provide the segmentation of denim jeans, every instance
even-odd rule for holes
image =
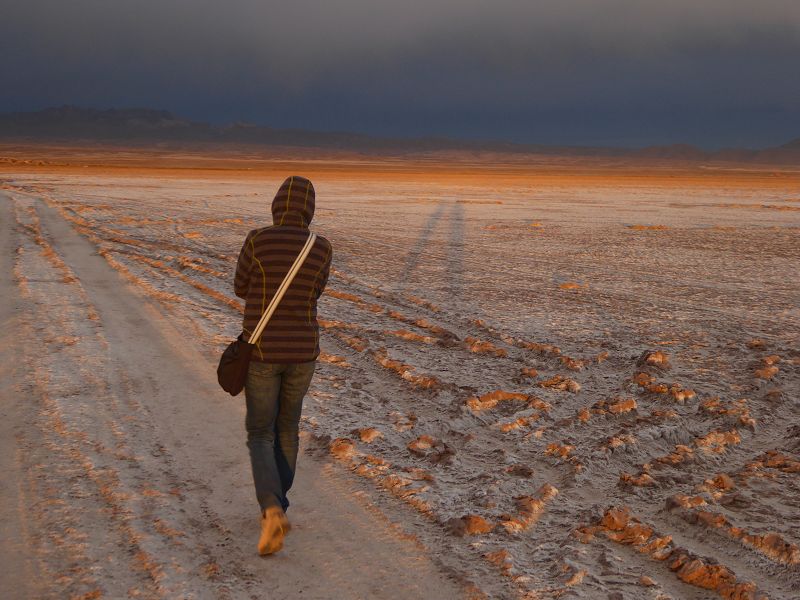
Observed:
[[[262,510],[278,502],[285,511],[290,504],[286,496],[293,483],[299,444],[299,424],[303,399],[309,387],[317,361],[293,364],[273,364],[253,361],[250,365],[245,386],[247,445],[249,449],[257,499]]]

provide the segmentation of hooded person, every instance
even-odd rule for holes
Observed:
[[[261,534],[257,551],[264,556],[280,550],[289,527],[285,512],[289,505],[287,494],[294,480],[299,443],[298,431],[303,399],[311,382],[319,352],[319,327],[317,321],[317,301],[327,284],[333,249],[328,240],[318,235],[310,252],[275,311],[254,348],[245,386],[247,412],[245,424],[257,499],[261,509]],[[252,230],[247,235],[238,257],[234,282],[234,293],[246,301],[242,326],[246,337],[251,333],[306,242],[315,207],[315,192],[312,183],[304,177],[292,176],[285,180],[274,197],[271,207],[273,225]]]

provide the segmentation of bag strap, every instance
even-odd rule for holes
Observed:
[[[267,324],[297,273],[309,254],[317,237],[315,233],[311,233],[307,239],[303,248],[298,256],[295,260],[286,276],[273,297],[253,332],[248,341],[251,344],[257,344]]]

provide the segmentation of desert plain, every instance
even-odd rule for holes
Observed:
[[[800,168],[475,154],[384,157],[306,150],[236,152],[4,145],[0,147],[0,217],[2,221],[2,465],[3,597],[102,598],[367,598],[784,599],[800,598]],[[317,190],[313,228],[334,245],[333,273],[319,306],[322,354],[304,409],[300,465],[289,514],[294,527],[281,554],[264,559],[255,555],[258,523],[243,427],[244,398],[228,396],[216,386],[214,370],[221,349],[239,332],[241,307],[232,290],[233,267],[246,232],[271,223],[269,205],[280,182],[290,174],[309,176]]]

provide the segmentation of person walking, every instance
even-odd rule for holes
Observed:
[[[287,494],[294,480],[299,443],[299,424],[303,399],[310,385],[319,352],[319,329],[317,321],[317,302],[328,281],[333,248],[326,238],[318,235],[312,249],[278,306],[254,348],[245,384],[247,445],[249,450],[257,500],[261,509],[261,533],[257,548],[261,556],[280,551],[290,526],[285,513],[289,505]],[[243,332],[250,335],[310,235],[309,228],[315,209],[315,189],[305,177],[293,176],[285,179],[271,203],[273,225],[252,230],[247,235],[238,257],[234,281],[234,293],[245,301]]]

